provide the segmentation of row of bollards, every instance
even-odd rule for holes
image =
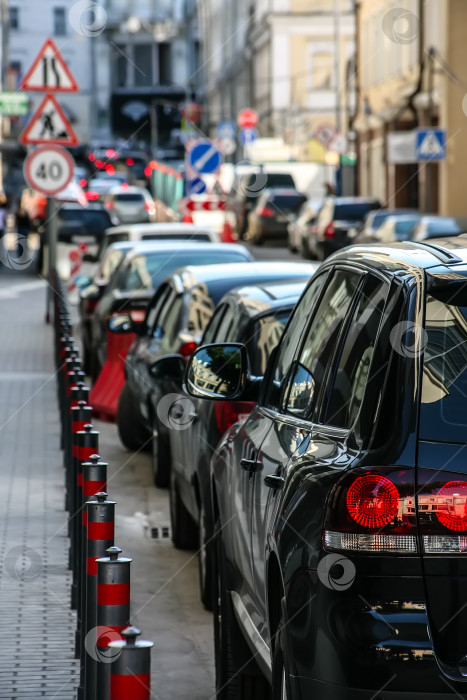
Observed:
[[[89,392],[81,366],[78,348],[72,334],[72,323],[62,282],[53,270],[55,352],[58,397],[65,478],[65,507],[69,514],[68,533],[70,539],[69,566],[72,572],[71,607],[77,611],[77,625],[75,637],[75,657],[80,659],[80,682],[77,693],[78,700],[150,700],[150,654],[153,643],[138,639],[141,631],[130,625],[130,558],[121,557],[121,549],[115,545],[115,501],[109,500],[107,494],[107,463],[100,459],[98,446],[99,432],[92,427],[92,407],[88,404]]]

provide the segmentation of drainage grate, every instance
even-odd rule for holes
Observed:
[[[153,527],[151,530],[151,535],[152,539],[161,540],[166,540],[170,539],[170,526],[162,526],[160,527]]]

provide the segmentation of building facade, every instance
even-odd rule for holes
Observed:
[[[422,0],[358,0],[356,10],[357,15],[358,113],[353,125],[358,134],[359,168],[359,187],[361,194],[377,196],[390,207],[414,207],[427,212],[464,216],[466,212],[463,190],[463,155],[467,146],[466,116],[467,112],[467,46],[462,35],[467,22],[467,4],[459,0],[439,0],[435,3],[427,3]],[[415,150],[415,129],[431,127],[444,128],[447,133],[447,159],[437,162],[418,163]]]
[[[217,123],[226,120],[235,120],[239,111],[246,107],[254,108],[259,114],[259,132],[261,137],[280,137],[297,148],[296,157],[316,159],[327,137],[337,133],[346,135],[350,118],[355,110],[354,82],[352,72],[355,56],[355,19],[352,0],[241,0],[227,4],[219,0],[198,0],[199,22],[202,47],[203,81],[203,98],[207,114],[204,126],[214,136]]]

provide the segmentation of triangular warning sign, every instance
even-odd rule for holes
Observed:
[[[53,95],[46,95],[36,112],[34,114],[19,138],[20,143],[25,144],[54,144],[68,146],[78,145],[79,141],[72,127],[62,109]]]
[[[419,153],[426,156],[436,156],[445,152],[442,145],[434,132],[428,132],[427,134],[421,143],[419,149]]]
[[[78,86],[61,54],[52,39],[47,39],[35,60],[32,66],[24,78],[20,87],[21,90],[52,92],[75,92],[79,90]]]

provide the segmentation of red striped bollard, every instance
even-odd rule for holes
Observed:
[[[66,448],[64,451],[64,464],[66,472],[65,476],[67,492],[66,497],[67,509],[70,515],[73,516],[75,483],[73,476],[73,448],[72,437],[74,433],[84,429],[85,425],[90,423],[92,419],[92,407],[87,404],[84,400],[79,400],[76,406],[72,407],[67,413],[65,431],[66,438],[65,440]],[[69,525],[68,534],[71,535],[72,529],[71,519],[69,519],[68,524]]]
[[[89,634],[95,649],[96,636],[95,629],[97,625],[97,565],[96,560],[105,556],[106,550],[114,544],[115,501],[106,501],[107,494],[103,492],[95,495],[96,500],[87,502],[87,565],[86,588],[86,614],[82,617],[85,624],[82,632],[85,638],[85,649],[88,647],[87,639]],[[79,686],[84,688],[84,700],[98,700],[96,694],[97,670],[97,662],[95,656],[87,652],[81,662],[81,666],[84,670],[84,684]]]
[[[110,642],[108,646],[115,652],[120,652],[112,661],[110,669],[110,700],[150,700],[151,692],[150,687],[151,683],[150,676],[150,658],[151,648],[155,645],[150,641],[136,639],[141,633],[139,629],[131,626],[122,631],[122,635],[125,639],[121,641]]]
[[[115,546],[109,548],[106,552],[108,556],[97,560],[97,611],[96,654],[99,660],[97,667],[97,700],[108,700],[110,691],[110,672],[109,665],[114,655],[109,647],[110,642],[122,640],[121,631],[130,625],[130,567],[132,559],[128,558],[118,558],[122,550]]]
[[[85,386],[84,382],[80,380],[75,383],[70,389],[69,402],[69,407],[67,417],[67,427],[69,434],[71,431],[71,409],[82,405],[89,405],[88,400],[90,390],[89,387]],[[71,513],[71,504],[69,501],[69,486],[68,479],[69,475],[67,472],[65,476],[66,481],[65,504],[65,510]]]
[[[95,498],[95,494],[99,492],[106,492],[107,488],[107,471],[108,463],[100,461],[99,454],[93,454],[89,457],[89,461],[82,462],[83,481],[82,496],[81,538],[80,560],[78,568],[79,584],[79,597],[78,606],[77,627],[75,641],[75,658],[80,658],[84,659],[84,634],[82,634],[82,626],[83,613],[86,609],[86,568],[87,546],[87,514],[86,503],[91,499]]]
[[[75,486],[74,493],[75,499],[73,505],[73,514],[71,519],[72,527],[72,568],[73,572],[72,589],[72,609],[77,609],[78,615],[78,620],[82,620],[78,606],[80,602],[80,597],[78,588],[80,580],[79,576],[80,556],[81,550],[82,518],[81,513],[83,506],[83,478],[82,463],[89,460],[90,455],[98,453],[98,442],[99,432],[93,429],[93,425],[89,424],[84,425],[83,429],[74,433],[73,438],[73,477]]]

